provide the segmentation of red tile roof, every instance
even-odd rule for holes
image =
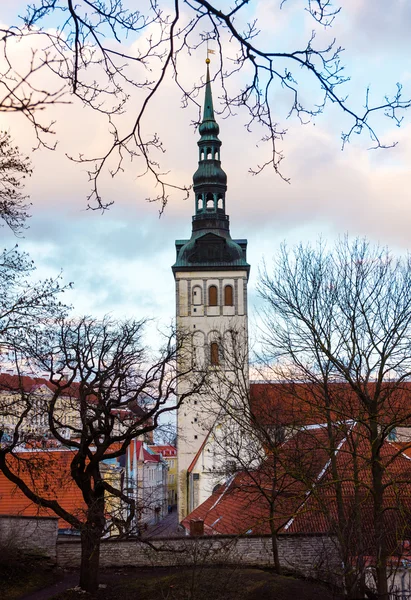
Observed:
[[[259,469],[248,473],[240,472],[215,492],[202,504],[183,520],[182,524],[188,531],[191,518],[204,520],[205,534],[219,534],[270,533],[270,518],[278,531],[286,533],[326,533],[334,530],[337,514],[335,492],[330,465],[327,434],[324,427],[308,427],[283,444],[280,456],[268,456]],[[369,458],[369,446],[359,427],[351,425],[344,433],[336,428],[337,466],[347,511],[354,496],[352,443],[356,445],[361,497],[362,520],[369,524],[368,531],[372,530],[372,516],[369,487],[370,479]],[[386,468],[383,482],[388,486],[384,505],[388,530],[395,531],[408,527],[411,513],[411,460],[400,453],[393,443],[385,442],[381,455]],[[270,516],[270,503],[273,499],[274,515]],[[347,524],[351,520],[347,512]]]
[[[282,456],[275,454],[267,456],[260,468],[247,473],[241,472],[237,474],[194,511],[182,523],[188,529],[191,518],[204,520],[206,533],[235,534],[251,532],[256,533],[270,533],[270,503],[274,502],[276,509],[274,520],[276,529],[286,524],[290,516],[294,514],[305,498],[308,483],[290,475],[291,469],[303,469],[309,479],[316,476],[328,458],[325,448],[325,430],[318,428],[313,436],[312,430],[300,433],[284,444]],[[275,472],[275,488],[273,488],[274,474]]]
[[[134,445],[136,450],[137,460],[142,460],[146,462],[150,462],[157,463],[161,461],[161,455],[147,449],[143,441],[139,440],[133,440],[130,446],[130,450],[129,451],[133,457],[134,461]]]
[[[22,390],[25,392],[29,393],[42,386],[46,386],[50,389],[53,389],[51,384],[48,380],[39,377],[21,376],[4,373],[0,373],[0,391],[18,391]]]
[[[250,382],[250,399],[251,411],[258,422],[268,425],[273,424],[302,426],[324,422],[325,406],[325,399],[322,387],[315,384],[286,382],[274,382],[256,383]],[[393,381],[382,384],[380,404],[381,408],[380,419],[382,423],[387,419],[394,420],[402,424],[411,423],[411,382],[404,382],[400,383]],[[333,383],[328,385],[328,395],[327,400],[331,407],[331,418],[336,422],[350,418],[360,420],[365,411],[358,396],[347,383]],[[376,383],[368,383],[364,388],[364,395],[371,397],[375,394]]]
[[[347,512],[347,524],[350,520],[349,515],[353,509],[355,487],[353,469],[353,456],[355,450],[358,483],[356,491],[361,503],[361,518],[363,522],[368,523],[366,530],[371,531],[373,521],[371,483],[371,473],[369,463],[370,450],[369,443],[363,435],[362,428],[357,426],[353,431],[344,441],[337,455],[336,465],[341,485],[345,508]],[[384,514],[387,521],[387,531],[395,531],[399,525],[404,528],[404,516],[407,520],[411,509],[411,460],[399,451],[395,444],[386,441],[381,448],[381,461],[384,468],[383,483],[386,487],[384,495]],[[326,533],[333,530],[337,521],[337,510],[334,481],[331,470],[327,469],[322,476],[319,487],[314,489],[287,528],[290,533]]]
[[[150,445],[149,448],[155,452],[160,454],[164,457],[176,457],[177,455],[177,448],[171,445]]]
[[[85,520],[85,510],[86,506],[83,500],[81,492],[71,477],[70,472],[70,464],[73,457],[73,452],[69,450],[53,450],[41,451],[34,450],[19,453],[10,459],[13,469],[30,487],[34,491],[47,499],[57,499],[63,508],[81,520]],[[32,516],[56,516],[52,510],[40,506],[30,501],[16,485],[11,482],[0,471],[0,514],[6,514]],[[59,528],[68,528],[71,526],[59,517]]]
[[[5,373],[0,373],[0,391],[4,391],[32,393],[43,386],[47,387],[50,391],[54,392],[57,386],[49,381],[48,379],[40,377],[34,377],[22,375],[23,376]],[[79,396],[79,383],[73,382],[69,387],[63,388],[62,393],[64,396],[77,397]]]
[[[29,395],[42,387],[46,387],[53,393],[57,390],[57,386],[45,378],[39,377],[23,376],[0,373],[0,391],[23,392]],[[120,421],[125,423],[129,421],[133,423],[138,423],[138,418],[145,418],[146,412],[134,402],[132,406],[121,408],[113,408],[112,412]],[[81,387],[80,383],[76,382],[72,382],[69,386],[65,387],[62,381],[61,396],[67,398],[76,399],[80,397]],[[91,404],[98,404],[98,398],[94,393],[86,394],[87,401]],[[146,425],[150,424],[151,419],[147,419]]]

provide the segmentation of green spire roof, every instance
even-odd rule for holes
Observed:
[[[218,140],[219,128],[218,124],[215,120],[214,114],[212,94],[211,86],[209,69],[209,65],[207,64],[206,84],[204,105],[203,114],[203,118],[202,122],[199,127],[199,132],[202,137],[207,137],[207,139],[214,139]]]
[[[211,85],[210,80],[209,66],[207,63],[206,86],[205,97],[203,115],[203,121],[210,120],[215,120],[214,115],[212,95]]]

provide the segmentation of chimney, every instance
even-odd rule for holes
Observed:
[[[204,534],[204,521],[201,519],[194,519],[190,520],[190,536],[195,537],[203,536]]]

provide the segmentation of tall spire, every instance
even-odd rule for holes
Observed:
[[[198,140],[199,156],[198,168],[193,177],[193,187],[195,199],[195,213],[192,219],[192,232],[190,240],[176,240],[176,249],[177,255],[173,270],[174,274],[181,271],[205,270],[225,270],[229,269],[246,270],[248,276],[249,266],[246,260],[246,240],[232,240],[230,233],[229,218],[225,211],[225,198],[227,187],[227,176],[221,167],[220,156],[221,142],[218,137],[219,127],[215,119],[213,106],[209,67],[210,59],[206,59],[207,68],[203,117],[199,127],[200,139]]]
[[[202,122],[199,127],[199,131],[200,135],[214,133],[217,137],[219,132],[219,127],[215,120],[214,114],[212,94],[209,67],[210,59],[207,58],[206,61],[207,65],[206,82],[205,97],[204,101],[203,118]]]
[[[210,59],[206,58],[207,68],[203,118],[199,128],[200,138],[198,142],[199,154],[198,168],[193,177],[193,187],[195,195],[195,219],[201,219],[213,217],[224,220],[225,216],[225,197],[227,186],[227,177],[221,166],[220,156],[221,142],[218,137],[219,127],[215,119],[214,112],[209,67]]]

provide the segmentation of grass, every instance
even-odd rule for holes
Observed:
[[[146,568],[125,570],[120,573],[106,571],[103,577],[105,587],[100,588],[96,596],[96,600],[262,600],[340,600],[340,596],[321,584],[288,576],[278,576],[270,571],[254,568],[244,568],[234,567],[228,568],[204,567],[191,568],[187,567],[171,568]],[[69,590],[53,597],[53,600],[86,600],[89,596],[76,590]]]
[[[16,600],[30,593],[53,584],[59,577],[58,571],[44,556],[34,553],[24,553],[9,547],[0,550],[0,598],[10,600]]]

